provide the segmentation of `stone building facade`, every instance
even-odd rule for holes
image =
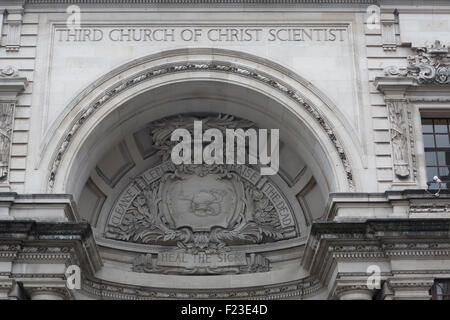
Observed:
[[[205,0],[1,0],[0,7],[0,299],[446,299],[450,274],[450,195],[448,191],[450,162],[450,1],[320,0],[215,1]],[[178,166],[169,160],[170,135],[176,128],[187,127],[199,120],[204,126],[222,131],[239,128],[280,129],[278,174],[265,177],[254,164]]]

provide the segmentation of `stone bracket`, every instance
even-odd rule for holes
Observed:
[[[21,42],[21,37],[23,14],[24,10],[23,7],[13,7],[7,9],[6,23],[8,26],[6,42],[6,52],[18,52],[20,48]]]
[[[398,17],[396,13],[381,13],[380,20],[381,24],[382,46],[384,51],[397,51],[396,27],[397,19]]]

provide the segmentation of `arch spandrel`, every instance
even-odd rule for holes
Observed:
[[[136,95],[158,85],[162,84],[170,78],[176,78],[194,80],[195,78],[236,83],[252,90],[258,90],[267,94],[273,99],[282,100],[285,104],[282,110],[290,110],[298,118],[301,113],[308,113],[308,117],[301,117],[304,124],[310,126],[309,131],[316,134],[315,138],[327,156],[335,153],[335,158],[324,161],[334,167],[339,162],[341,174],[336,180],[348,180],[330,186],[335,191],[355,190],[358,178],[350,168],[359,168],[360,155],[355,151],[358,144],[355,139],[356,135],[349,132],[351,127],[335,108],[324,102],[324,95],[315,90],[307,81],[278,65],[257,57],[225,50],[207,49],[196,49],[194,50],[175,50],[143,58],[118,68],[98,80],[74,99],[63,114],[55,123],[44,141],[42,151],[51,148],[58,150],[47,157],[48,152],[43,153],[45,158],[41,159],[42,164],[48,163],[50,174],[44,182],[47,188],[56,192],[66,192],[66,185],[60,181],[59,186],[54,188],[60,164],[67,161],[65,154],[76,154],[76,151],[67,152],[67,148],[71,145],[78,134],[78,130],[83,127],[83,137],[89,133],[86,123],[90,122],[90,129],[94,128],[97,121],[88,121],[95,113],[107,114]],[[226,58],[224,63],[220,62],[221,55]],[[332,176],[339,176],[339,172],[334,172]],[[336,132],[335,127],[339,128],[339,137]],[[77,145],[83,144],[81,139]],[[140,92],[135,91],[138,86]],[[68,172],[67,168],[61,171]],[[69,117],[74,121],[68,121]]]

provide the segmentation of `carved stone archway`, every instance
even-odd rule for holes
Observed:
[[[84,139],[100,120],[98,117],[104,116],[132,97],[152,87],[167,83],[168,79],[175,78],[177,82],[182,78],[188,79],[203,78],[228,81],[258,90],[283,103],[288,110],[294,113],[315,137],[322,150],[331,171],[326,174],[335,180],[331,189],[335,191],[356,190],[359,178],[355,176],[355,170],[361,166],[359,157],[355,150],[356,142],[344,118],[324,95],[300,77],[278,65],[263,59],[232,51],[211,49],[197,49],[193,50],[175,50],[140,59],[117,69],[109,73],[94,83],[76,97],[63,114],[53,125],[42,146],[42,150],[52,149],[56,150],[49,159],[46,153],[42,153],[41,163],[49,166],[49,175],[44,183],[44,188],[56,192],[66,192],[68,172],[72,158],[82,145]],[[77,113],[73,121],[67,121],[67,115]],[[339,134],[334,128],[340,126]]]

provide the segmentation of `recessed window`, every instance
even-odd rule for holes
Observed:
[[[428,183],[432,189],[438,189],[439,185],[433,182],[433,177],[437,176],[443,181],[441,188],[448,188],[450,184],[450,119],[434,119],[426,118],[422,120],[422,127],[424,138],[425,155],[427,170],[427,175]]]
[[[435,280],[435,282],[432,288],[431,289],[432,300],[450,300],[450,280],[446,279],[447,280]]]

